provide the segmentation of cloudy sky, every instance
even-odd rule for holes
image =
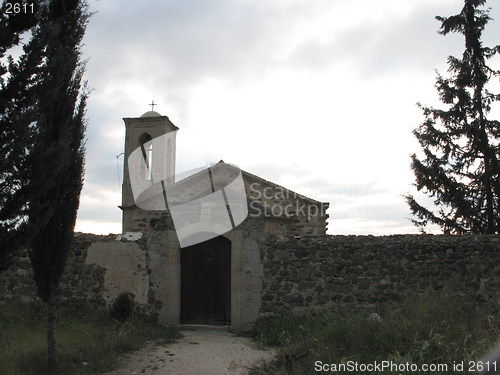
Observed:
[[[459,0],[150,0],[143,1],[101,0],[91,2],[91,10],[95,12],[88,25],[83,55],[88,61],[86,78],[93,89],[88,106],[87,156],[85,183],[76,230],[105,234],[121,232],[121,187],[123,156],[124,130],[123,117],[138,117],[148,110],[152,98],[158,105],[155,109],[181,128],[177,135],[177,172],[186,171],[220,159],[317,200],[330,202],[329,234],[389,234],[418,232],[408,220],[409,210],[400,195],[413,191],[409,155],[419,150],[411,132],[423,119],[416,102],[439,105],[434,88],[435,70],[445,73],[447,55],[462,55],[463,40],[458,36],[439,36],[436,15],[448,16],[459,12],[464,3]],[[499,22],[490,22],[483,38],[487,45],[499,44]],[[492,18],[500,20],[500,10],[499,6],[491,11]]]

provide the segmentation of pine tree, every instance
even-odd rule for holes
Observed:
[[[487,61],[500,51],[500,45],[492,48],[483,46],[481,39],[483,30],[490,19],[488,10],[478,9],[485,4],[485,0],[465,0],[463,8],[459,14],[449,17],[436,17],[441,23],[439,34],[459,33],[463,35],[465,40],[465,49],[461,58],[450,56],[448,60],[449,70],[449,78],[437,75],[436,88],[441,101],[446,105],[446,109],[439,109],[419,104],[426,120],[413,132],[423,150],[424,156],[421,160],[414,153],[411,157],[417,189],[432,197],[438,210],[429,209],[419,204],[411,194],[404,197],[416,218],[411,220],[422,229],[429,223],[437,224],[446,233],[460,234],[467,233],[500,233],[500,122],[487,117],[493,105],[500,100],[500,95],[488,91],[488,80],[500,78],[500,71],[493,69],[487,65]]]
[[[31,260],[38,294],[48,308],[48,327],[47,331],[49,368],[56,367],[55,316],[55,306],[58,284],[63,273],[72,238],[83,180],[84,162],[84,143],[86,99],[88,93],[83,84],[84,65],[81,61],[80,47],[89,16],[86,2],[82,0],[51,0],[45,10],[44,21],[34,34],[33,38],[41,40],[44,46],[44,57],[35,88],[37,115],[33,146],[28,158],[29,181],[25,190],[27,199],[27,227],[25,231],[26,242]]]

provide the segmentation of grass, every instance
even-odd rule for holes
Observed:
[[[273,365],[254,369],[252,375],[281,373],[298,375],[316,373],[314,363],[319,360],[324,364],[354,363],[365,364],[383,361],[391,361],[396,364],[446,364],[450,367],[445,371],[436,370],[429,372],[435,374],[464,374],[462,371],[453,372],[453,363],[464,361],[466,369],[468,361],[476,361],[493,345],[500,336],[500,318],[497,308],[478,307],[471,301],[465,301],[460,297],[438,295],[431,291],[413,298],[409,298],[396,305],[388,306],[381,314],[382,322],[375,322],[367,319],[369,314],[365,312],[341,311],[326,313],[312,311],[301,316],[288,314],[260,319],[251,333],[252,337],[263,345],[278,347],[278,357]],[[364,374],[373,373],[390,374],[411,373],[403,371],[367,372],[368,371],[343,371],[350,374]]]
[[[122,322],[112,319],[107,309],[92,309],[86,306],[60,306],[57,311],[56,334],[58,357],[58,369],[50,375],[59,375],[100,374],[116,367],[120,354],[138,349],[148,341],[155,341],[159,343],[169,343],[180,336],[176,329],[157,325],[141,317],[132,317]],[[39,375],[50,374],[47,370],[46,337],[46,310],[43,305],[33,304],[31,305],[14,305],[0,306],[0,371],[2,375]]]

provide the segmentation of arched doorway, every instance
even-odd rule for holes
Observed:
[[[221,235],[204,242],[180,249],[181,255],[181,301],[180,324],[189,324],[231,325],[231,241]]]

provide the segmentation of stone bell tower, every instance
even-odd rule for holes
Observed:
[[[143,210],[137,206],[134,199],[128,165],[129,157],[134,150],[140,149],[144,159],[144,171],[132,171],[135,173],[139,173],[140,177],[134,176],[135,179],[139,178],[144,179],[144,182],[150,184],[153,177],[152,172],[161,169],[161,175],[168,176],[175,176],[175,164],[176,148],[175,135],[178,128],[171,122],[167,116],[162,116],[157,112],[152,110],[145,113],[140,117],[134,118],[123,118],[126,129],[125,138],[124,165],[122,191],[122,204],[119,209],[122,209],[122,232],[137,231],[141,231],[146,233],[151,231],[149,224],[150,220],[159,215],[158,211]],[[168,133],[172,133],[168,138],[167,144],[158,147],[152,140]]]

